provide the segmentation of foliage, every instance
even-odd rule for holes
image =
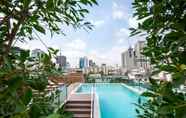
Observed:
[[[55,57],[58,51],[52,48],[48,48],[48,53],[44,53],[37,58],[31,57],[29,50],[24,50],[13,46],[13,43],[17,41],[21,41],[23,42],[29,39],[30,40],[36,39],[37,32],[45,34],[48,30],[51,34],[51,37],[55,33],[63,33],[60,28],[63,26],[71,26],[75,28],[80,28],[91,29],[92,25],[88,22],[85,21],[85,17],[89,12],[86,6],[92,6],[97,3],[96,0],[30,0],[1,0],[0,3],[0,116],[8,118],[43,118],[48,116],[53,117],[56,115],[52,115],[56,106],[52,104],[55,96],[53,95],[48,96],[48,93],[44,90],[48,84],[48,76],[50,76],[57,73],[55,66],[51,60]]]
[[[36,38],[32,35],[37,31],[41,33],[46,34],[46,30],[50,30],[52,36],[53,33],[61,33],[61,26],[72,26],[75,28],[80,28],[82,27],[86,29],[90,29],[92,28],[90,23],[85,21],[85,17],[88,12],[89,14],[89,12],[86,8],[87,5],[94,6],[92,5],[97,4],[96,0],[12,0],[1,0],[0,3],[0,16],[1,14],[0,23],[0,42],[1,40],[0,49],[0,62],[3,63],[3,56],[7,55],[8,54],[15,39],[21,41],[25,41],[25,38],[31,40]]]
[[[51,60],[52,57],[48,55],[52,54],[49,50],[49,54],[45,54],[41,57],[41,61],[38,63],[31,58],[28,50],[20,50],[20,53],[10,53],[12,54],[7,60],[6,58],[6,63],[1,67],[0,72],[0,79],[1,77],[0,86],[0,112],[1,116],[10,116],[20,114],[27,112],[28,112],[28,108],[30,108],[30,104],[31,100],[32,102],[31,106],[35,106],[34,110],[35,109],[39,109],[36,106],[34,101],[38,102],[38,98],[37,100],[35,100],[37,97],[43,99],[40,101],[44,101],[45,97],[40,96],[36,96],[33,94],[33,90],[35,90],[39,92],[37,93],[43,92],[46,87],[48,83],[48,79],[47,78],[49,72],[50,74],[51,69],[56,69],[51,66],[47,65],[49,64],[45,64],[47,60],[47,62],[52,64]],[[24,114],[27,115],[29,114]]]
[[[156,71],[152,73],[158,73],[162,71],[168,72],[172,77],[172,82],[157,82],[151,81],[152,92],[142,94],[151,98],[147,102],[143,104],[139,104],[139,108],[142,112],[139,113],[138,117],[141,118],[186,118],[186,101],[183,94],[179,94],[174,87],[179,87],[180,84],[184,84],[186,77],[186,14],[185,10],[186,6],[186,0],[134,0],[133,7],[135,11],[134,16],[139,20],[138,29],[131,28],[132,32],[131,31],[131,36],[138,35],[146,35],[147,45],[144,49],[143,54],[149,57]]]
[[[58,110],[56,113],[52,114],[45,118],[72,118],[73,114],[69,112],[65,112],[64,109],[64,107],[62,107],[59,109]]]
[[[87,83],[95,83],[95,79],[97,78],[91,77],[90,77],[89,73],[88,75],[84,75],[85,81]]]

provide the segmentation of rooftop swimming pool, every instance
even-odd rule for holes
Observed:
[[[132,103],[137,103],[139,96],[139,94],[131,90],[123,84],[109,84],[103,83],[105,84],[100,83],[99,84],[95,84],[95,90],[97,94],[99,97],[100,110],[101,118],[135,118],[136,116],[135,108],[136,106]],[[90,93],[93,86],[93,84],[82,84],[77,90],[76,92],[79,93]]]

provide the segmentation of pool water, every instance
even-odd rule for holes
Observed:
[[[123,85],[121,84],[95,84],[95,90],[99,97],[100,107],[101,118],[136,118],[135,106],[134,103],[137,103],[139,96],[138,94],[130,90]],[[82,84],[78,89],[76,92],[79,93],[90,93],[93,85],[91,84]]]

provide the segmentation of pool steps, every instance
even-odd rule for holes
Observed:
[[[71,94],[71,95],[68,99],[65,105],[65,111],[70,112],[74,113],[73,114],[73,118],[91,118],[91,95],[89,94],[80,94],[82,95],[75,94]]]

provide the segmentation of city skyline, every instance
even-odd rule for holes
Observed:
[[[89,21],[94,25],[94,30],[88,32],[82,29],[78,30],[75,30],[71,27],[61,26],[62,30],[67,36],[61,35],[55,35],[51,38],[49,31],[44,35],[37,33],[41,39],[44,39],[44,44],[38,40],[29,41],[28,43],[24,43],[16,42],[16,44],[24,48],[34,49],[39,48],[44,51],[47,50],[45,46],[56,48],[61,50],[62,55],[65,55],[72,66],[73,67],[78,67],[79,59],[81,57],[86,56],[94,60],[97,64],[101,65],[103,63],[110,65],[114,65],[118,64],[121,65],[121,56],[120,56],[123,51],[127,50],[129,46],[134,46],[137,40],[144,40],[138,37],[129,38],[129,33],[131,32],[127,29],[131,27],[136,27],[137,23],[136,19],[132,17],[132,8],[131,4],[133,0],[124,1],[122,0],[110,0],[108,1],[98,0],[99,6],[93,7],[95,8],[90,8],[90,12],[86,20]]]

